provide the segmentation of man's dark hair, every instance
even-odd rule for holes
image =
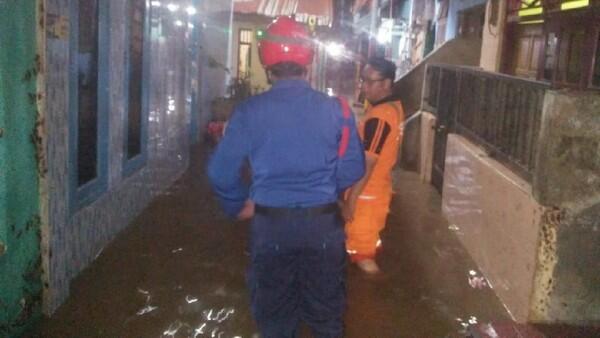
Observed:
[[[368,60],[367,64],[376,71],[379,72],[384,79],[389,79],[393,82],[395,81],[396,71],[396,65],[392,62],[384,58],[380,57],[372,57]]]
[[[297,77],[305,75],[307,71],[306,67],[293,62],[281,62],[269,67],[269,71],[275,76],[280,79],[290,78],[293,77]]]

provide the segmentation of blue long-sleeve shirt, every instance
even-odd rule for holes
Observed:
[[[335,202],[340,192],[353,184],[363,176],[365,170],[364,153],[356,128],[353,116],[344,118],[339,101],[313,89],[304,80],[280,80],[267,92],[250,98],[236,108],[230,120],[224,135],[209,163],[208,176],[225,212],[232,217],[238,214],[248,197],[257,204],[274,207],[307,207]],[[351,131],[346,152],[340,159],[338,153],[342,130],[346,124]],[[249,189],[243,182],[240,171],[245,159],[249,160],[252,173],[252,184]]]

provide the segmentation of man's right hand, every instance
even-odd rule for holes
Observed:
[[[252,200],[247,200],[244,206],[237,216],[237,219],[241,221],[250,219],[254,216],[255,212],[255,204]]]

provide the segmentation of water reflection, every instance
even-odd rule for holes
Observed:
[[[174,337],[183,326],[183,322],[182,324],[178,319],[177,321],[171,324],[170,325],[168,329],[164,331],[162,337]]]
[[[158,306],[150,305],[150,303],[152,299],[152,297],[149,291],[138,288],[137,290],[140,294],[144,296],[145,300],[145,306],[141,309],[136,312],[137,317],[138,316],[142,316],[146,314],[150,313],[158,309]]]
[[[138,316],[142,316],[143,315],[151,312],[159,308],[157,306],[153,306],[149,305],[140,310],[136,313]]]
[[[481,330],[490,338],[500,338],[500,337],[494,328],[491,324],[484,324],[483,326],[482,324]]]
[[[469,327],[478,324],[478,318],[474,316],[470,316],[469,318],[465,319],[458,317],[457,316],[456,320],[460,326],[459,331],[460,334],[466,334]]]
[[[484,276],[480,276],[477,271],[473,270],[469,271],[468,283],[472,288],[479,289],[483,289],[489,287],[491,288],[491,284],[489,282]]]
[[[192,304],[197,302],[198,300],[198,298],[194,297],[188,295],[187,297],[186,295],[186,301],[188,304]]]
[[[235,308],[230,306],[222,307],[213,307],[207,306],[197,297],[188,294],[184,297],[184,301],[179,307],[179,316],[185,318],[177,318],[168,324],[167,328],[162,331],[161,337],[190,337],[241,338],[243,337],[239,335],[234,335],[227,331],[234,326],[233,324],[233,318],[236,313]],[[149,305],[152,297],[149,291],[138,288],[138,293],[142,294],[146,300],[146,306],[137,312],[138,316],[157,310],[158,306]],[[180,285],[177,289],[181,290]]]

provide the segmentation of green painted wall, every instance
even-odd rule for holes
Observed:
[[[37,102],[36,85],[38,65],[36,55],[36,0],[0,0],[0,129],[0,229],[0,337],[17,337],[29,329],[41,316],[41,289],[40,228],[38,178],[34,143],[36,139],[34,131],[37,114]]]

